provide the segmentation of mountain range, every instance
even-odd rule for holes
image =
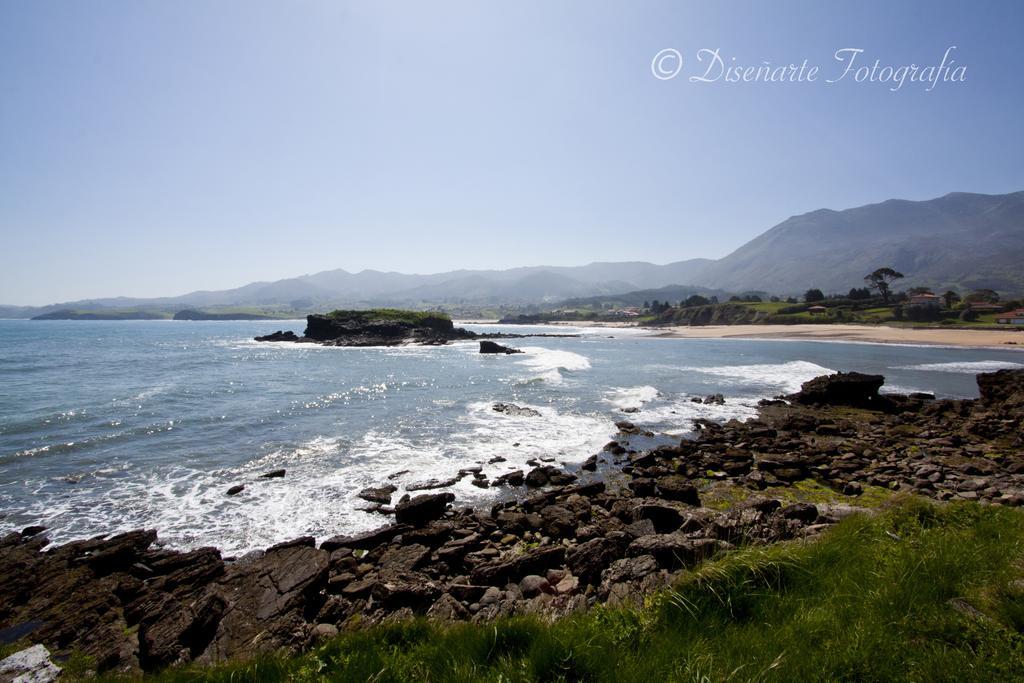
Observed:
[[[907,276],[898,285],[963,290],[989,288],[1009,294],[1024,293],[1024,192],[990,195],[956,192],[928,201],[891,200],[841,211],[822,209],[791,217],[718,260],[696,258],[660,265],[643,262],[602,262],[576,267],[539,266],[497,270],[460,270],[426,275],[366,270],[354,274],[338,269],[219,291],[196,291],[178,296],[148,299],[123,297],[66,302],[43,307],[0,306],[0,317],[25,317],[60,310],[220,308],[261,306],[310,311],[329,307],[463,305],[487,306],[556,303],[566,299],[662,288],[675,285],[732,292],[760,291],[784,295],[799,294],[814,286],[826,292],[843,292],[863,285],[863,275],[881,266],[890,266]]]

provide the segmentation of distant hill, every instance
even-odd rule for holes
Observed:
[[[940,290],[990,288],[1010,295],[1024,292],[1024,191],[1003,195],[955,193],[927,201],[892,200],[840,211],[823,209],[789,218],[718,261],[694,258],[662,265],[641,262],[600,262],[578,267],[535,266],[500,270],[462,270],[431,274],[409,274],[368,270],[352,273],[338,269],[270,282],[255,282],[232,290],[196,291],[173,297],[140,299],[127,297],[66,302],[43,307],[0,306],[0,317],[30,317],[73,310],[77,315],[111,310],[145,310],[171,315],[183,309],[199,309],[211,314],[234,312],[220,309],[256,308],[271,315],[345,308],[394,307],[558,305],[566,300],[610,299],[632,306],[636,298],[677,300],[684,289],[690,293],[762,291],[781,295],[800,294],[813,286],[831,294],[862,286],[864,275],[880,266],[892,266],[906,275],[898,287],[925,286]],[[681,288],[674,295],[643,292],[672,286]]]
[[[616,294],[574,298],[564,300],[560,305],[566,308],[576,308],[597,307],[605,304],[618,307],[628,307],[637,306],[654,301],[667,302],[676,304],[694,295],[709,297],[716,296],[723,299],[730,295],[728,291],[685,285],[670,285],[662,288],[640,290]]]
[[[170,316],[156,312],[146,311],[126,311],[122,310],[96,311],[85,311],[64,309],[54,311],[34,316],[32,320],[156,320],[165,319]]]
[[[255,313],[237,312],[233,312],[213,313],[191,309],[188,309],[179,311],[173,315],[173,320],[210,321],[238,321],[261,320],[269,320],[280,319],[282,316]]]
[[[1024,293],[1024,191],[1003,195],[953,193],[928,201],[892,200],[842,211],[824,209],[789,218],[702,271],[699,285],[735,290],[760,289],[783,294],[802,292],[813,286],[828,292],[846,292],[851,286],[861,286],[863,276],[880,266],[890,266],[907,276],[897,286],[904,288],[918,285],[943,290],[948,288],[965,290],[987,288],[1010,293]]]

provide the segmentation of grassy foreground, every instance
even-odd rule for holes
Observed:
[[[161,681],[643,681],[810,681],[814,680],[903,681],[1024,680],[1024,512],[969,503],[941,505],[905,499],[875,515],[850,517],[817,541],[738,550],[688,573],[674,589],[652,597],[637,609],[600,608],[550,624],[529,618],[516,618],[479,626],[464,624],[446,626],[417,621],[348,632],[308,653],[294,658],[270,657],[242,664],[168,671],[154,678]]]

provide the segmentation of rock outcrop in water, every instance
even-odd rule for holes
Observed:
[[[477,333],[456,326],[447,314],[389,309],[372,309],[368,310],[339,310],[326,314],[307,315],[307,326],[301,338],[292,331],[277,331],[268,335],[254,337],[255,341],[313,343],[329,346],[365,347],[372,346],[394,346],[410,344],[427,345],[440,345],[459,340],[535,337],[576,337],[576,334],[537,334],[527,335],[500,333]],[[517,353],[522,352],[487,341],[481,341],[481,353]]]
[[[327,345],[348,346],[388,346],[411,343],[430,345],[444,344],[457,339],[475,339],[477,334],[461,328],[456,328],[448,315],[403,311],[335,311],[329,314],[308,316],[304,337]]]
[[[486,510],[451,508],[454,496],[450,491],[402,498],[395,507],[396,522],[367,533],[326,539],[319,547],[307,536],[229,561],[210,547],[182,553],[160,548],[152,530],[70,543],[48,551],[42,528],[35,527],[0,538],[0,634],[14,634],[23,644],[42,643],[59,658],[75,650],[92,657],[99,670],[147,671],[182,662],[213,662],[281,649],[300,650],[358,617],[362,624],[422,614],[431,619],[484,621],[510,614],[562,615],[603,602],[616,605],[639,601],[646,592],[670,584],[682,570],[735,546],[812,536],[844,516],[898,490],[941,500],[972,500],[1005,505],[1024,505],[1024,370],[979,375],[980,400],[936,400],[927,396],[878,396],[876,378],[852,381],[848,374],[813,379],[790,401],[767,401],[756,420],[719,424],[699,419],[697,437],[648,446],[656,436],[628,422],[619,422],[619,435],[576,476],[548,464],[503,480],[502,485],[524,486],[519,497]],[[393,489],[366,489],[361,495],[389,499]],[[607,471],[626,475],[621,487],[610,488],[620,477],[600,478]]]
[[[284,341],[314,343],[335,346],[392,346],[406,344],[440,345],[459,339],[473,339],[478,336],[471,331],[455,327],[451,319],[445,314],[383,309],[353,311],[337,311],[327,314],[316,314],[307,316],[307,325],[302,337],[298,337],[294,332],[279,331],[266,336],[256,337],[255,341]]]
[[[485,341],[480,341],[479,353],[484,354],[512,354],[523,353],[522,350],[497,344],[496,342],[483,340]]]
[[[283,331],[279,330],[270,334],[256,337],[254,339],[259,342],[296,342],[300,341],[300,337],[291,331]]]

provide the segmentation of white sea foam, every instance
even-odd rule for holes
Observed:
[[[550,349],[542,347],[522,347],[523,354],[517,357],[517,364],[528,367],[534,374],[533,378],[539,378],[554,384],[560,383],[564,380],[563,372],[577,372],[587,370],[591,368],[590,360],[585,356],[574,352],[558,349]]]
[[[775,388],[784,392],[797,392],[803,383],[818,376],[834,373],[833,370],[811,362],[799,360],[776,364],[760,364],[704,367],[684,367],[679,370],[707,374],[730,379],[741,380],[737,383],[757,384]]]
[[[1024,364],[1010,361],[984,360],[986,361],[967,361],[932,363],[893,367],[892,369],[942,372],[964,374],[974,374],[986,372],[991,372],[1002,369],[1015,369],[1024,368]]]
[[[756,417],[758,408],[757,404],[760,399],[756,397],[727,397],[724,404],[708,404],[692,402],[689,397],[680,397],[656,406],[648,406],[640,412],[630,416],[630,421],[643,426],[657,426],[660,431],[674,435],[689,433],[693,430],[692,424],[695,419],[702,419],[723,422],[733,419],[744,420]]]
[[[653,386],[646,385],[642,386],[615,389],[607,393],[605,401],[620,410],[638,410],[648,403],[658,398],[660,392]]]
[[[597,452],[615,430],[608,417],[559,412],[548,406],[532,406],[540,416],[507,415],[493,410],[493,402],[470,403],[447,436],[412,437],[374,428],[351,441],[335,436],[320,436],[296,445],[278,449],[236,467],[205,471],[182,464],[139,472],[128,462],[108,471],[96,471],[76,477],[63,496],[39,496],[39,503],[28,510],[33,519],[51,527],[51,539],[57,543],[102,532],[114,533],[135,528],[158,528],[162,541],[175,548],[215,545],[231,556],[306,534],[319,538],[368,530],[388,522],[386,517],[367,511],[368,503],[355,496],[360,489],[391,482],[399,487],[393,499],[397,500],[412,482],[453,477],[463,468],[478,464],[491,479],[514,469],[528,470],[527,459],[553,458],[555,463],[577,463]],[[450,487],[461,504],[479,503],[498,496],[504,489],[479,489],[471,484],[471,474]],[[265,479],[258,476],[277,467],[288,471],[283,479]],[[225,496],[228,486],[245,484],[242,494]],[[389,482],[386,473],[405,472]],[[56,485],[52,482],[37,482],[36,488]],[[504,462],[488,463],[498,455]]]

